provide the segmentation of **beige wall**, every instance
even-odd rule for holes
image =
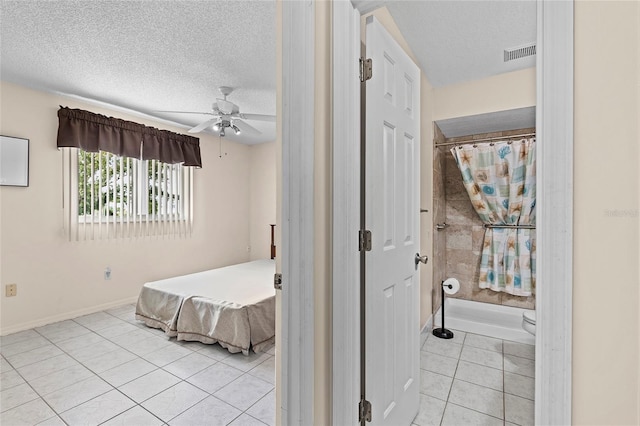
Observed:
[[[640,133],[638,128],[639,38],[638,30],[640,7],[638,2],[580,1],[575,3],[575,31],[574,210],[573,356],[573,420],[575,424],[640,425],[639,300],[639,197],[640,179],[638,167]]]
[[[331,425],[331,365],[332,353],[331,314],[332,310],[331,287],[331,250],[332,244],[331,231],[332,193],[331,162],[332,148],[331,101],[331,25],[332,7],[331,2],[320,1],[315,3],[316,48],[315,53],[315,86],[314,90],[315,104],[314,185],[314,299],[315,330],[314,353],[315,358],[314,381],[314,425]]]
[[[442,87],[434,88],[435,108],[433,115],[433,120],[440,120],[492,112],[535,106],[536,102],[536,71],[534,67],[522,70],[506,73],[482,79]]]
[[[250,260],[270,258],[270,235],[271,229],[269,225],[276,223],[276,142],[270,142],[251,146],[250,152],[250,164],[249,168],[250,178],[250,193],[249,200],[250,206],[249,210],[250,216]]]
[[[18,283],[18,296],[10,298],[0,295],[1,317],[1,330],[3,334],[97,310],[125,301],[134,301],[143,282],[245,261],[249,259],[249,185],[250,147],[230,142],[226,143],[227,156],[220,160],[216,156],[217,140],[208,135],[200,135],[203,167],[195,170],[194,232],[189,239],[154,238],[132,241],[68,242],[62,234],[62,190],[61,153],[56,147],[58,105],[85,109],[179,132],[184,130],[91,105],[69,98],[32,90],[3,82],[1,86],[1,106],[0,134],[30,139],[30,184],[28,188],[0,187],[1,279],[2,286],[9,283]],[[112,270],[112,279],[107,281],[103,279],[103,271],[108,265]]]

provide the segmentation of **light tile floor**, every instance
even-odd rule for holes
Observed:
[[[275,425],[275,366],[274,347],[261,354],[232,354],[218,345],[206,345],[195,342],[180,342],[166,337],[162,331],[149,328],[134,319],[134,304],[120,307],[6,336],[0,338],[0,423],[4,426],[33,425],[89,425],[93,424],[149,426],[154,425]]]
[[[423,426],[436,425],[474,425],[534,425],[534,346],[453,330],[455,338],[448,340],[440,339],[430,334],[422,347],[420,363],[421,371],[420,410],[414,421],[415,425]]]

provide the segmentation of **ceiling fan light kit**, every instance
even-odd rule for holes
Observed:
[[[245,133],[249,135],[259,135],[263,133],[243,120],[275,122],[275,116],[271,115],[255,114],[242,114],[238,105],[226,99],[235,90],[228,86],[222,86],[218,89],[225,99],[216,99],[216,102],[212,104],[212,112],[163,111],[174,113],[202,114],[214,116],[214,118],[209,119],[195,126],[188,130],[189,133],[198,133],[210,127],[221,136],[226,136],[225,129],[230,128],[238,135]]]

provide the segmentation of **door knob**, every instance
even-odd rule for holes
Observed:
[[[421,257],[419,253],[416,253],[415,258],[415,265],[416,269],[418,268],[418,264],[421,263],[427,264],[428,260],[428,255],[422,256]]]

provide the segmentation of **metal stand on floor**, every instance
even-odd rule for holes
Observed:
[[[434,329],[432,333],[434,336],[445,339],[451,339],[455,336],[453,332],[445,328],[445,308],[444,310],[445,304],[445,287],[450,288],[448,289],[453,290],[453,284],[445,284],[444,280],[441,285],[441,328]]]

